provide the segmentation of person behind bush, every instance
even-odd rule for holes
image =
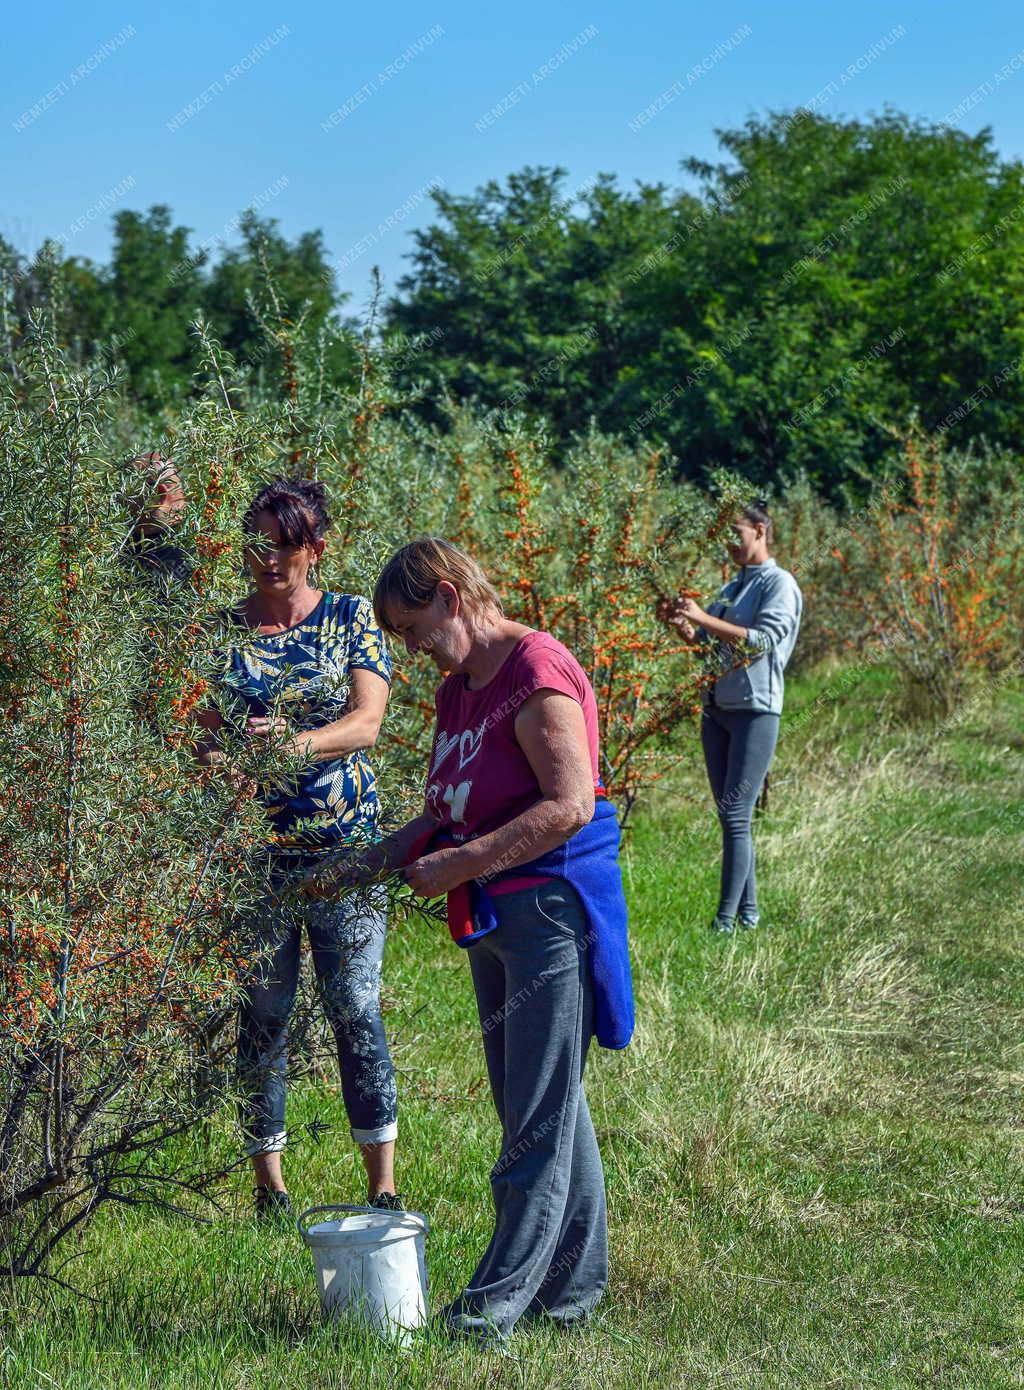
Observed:
[[[704,612],[693,598],[681,598],[659,605],[659,616],[691,641],[698,634],[709,643],[708,659],[717,677],[702,690],[701,736],[707,772],[723,832],[723,853],[719,902],[711,929],[729,935],[737,927],[752,929],[759,923],[752,824],[753,811],[776,749],[784,696],[784,670],[797,640],[803,605],[801,591],[792,574],[780,567],[769,552],[774,528],[765,500],[759,499],[742,510],[733,523],[728,553],[740,572],[722,588],[716,601]]]
[[[633,1019],[617,819],[599,784],[597,707],[591,685],[575,657],[552,636],[505,618],[499,596],[474,559],[446,540],[427,538],[408,543],[387,562],[374,591],[374,611],[383,628],[404,640],[408,653],[426,653],[445,675],[436,696],[437,724],[426,783],[426,812],[383,841],[374,863],[378,871],[403,865],[412,890],[427,898],[448,894],[449,931],[468,948],[492,1096],[502,1128],[502,1150],[490,1176],[496,1217],[490,1243],[465,1289],[440,1315],[449,1332],[485,1343],[504,1341],[524,1313],[568,1325],[588,1316],[606,1288],[608,1261],[605,1196],[601,1159],[581,1079],[592,1034],[603,1046],[622,1047],[629,1041]]]
[[[296,995],[303,928],[307,929],[320,996],[336,1038],[346,1111],[366,1167],[370,1205],[399,1208],[402,1200],[394,1192],[393,1162],[396,1133],[396,1082],[380,1013],[380,984],[386,925],[382,891],[354,891],[324,902],[290,891],[310,868],[343,844],[371,842],[377,833],[378,805],[374,777],[366,752],[376,740],[390,691],[391,665],[368,599],[319,589],[314,582],[329,522],[323,485],[304,479],[276,480],[259,492],[246,511],[247,565],[255,587],[248,597],[224,614],[227,627],[221,683],[238,707],[240,727],[284,762],[304,761],[303,770],[259,789],[272,826],[266,897],[258,910],[259,956],[246,977],[239,1018],[238,1059],[243,1128],[256,1176],[257,1216],[290,1215],[291,1208],[280,1166],[284,1146],[288,1027]],[[216,710],[206,709],[197,716],[207,734],[196,750],[201,763],[223,762],[219,737],[225,722]]]
[[[133,522],[128,538],[126,559],[154,588],[159,597],[167,598],[191,577],[194,569],[183,548],[174,542],[173,533],[185,513],[186,500],[181,479],[171,459],[158,449],[133,456],[128,465],[133,472],[133,495],[128,503]]]

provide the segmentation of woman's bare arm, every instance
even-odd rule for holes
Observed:
[[[708,633],[722,641],[732,644],[743,643],[746,639],[748,630],[744,627],[706,613],[694,618]]]
[[[582,708],[571,696],[544,688],[531,695],[519,709],[515,723],[516,736],[537,779],[542,796],[538,802],[497,830],[461,845],[443,849],[410,865],[405,876],[416,893],[433,898],[472,878],[483,878],[528,862],[561,845],[591,820],[595,808],[594,779]]]
[[[382,879],[395,870],[407,865],[416,841],[428,834],[438,824],[432,816],[425,812],[371,845],[353,848],[341,854],[321,868],[313,868],[306,874],[303,892],[310,897],[325,898],[354,885],[367,883]]]
[[[247,731],[251,736],[271,739],[282,735],[279,751],[286,756],[299,757],[309,761],[329,761],[375,745],[382,722],[391,688],[384,678],[367,669],[356,668],[352,670],[348,706],[344,715],[317,728],[287,736],[287,722],[284,718],[253,717],[248,720]]]

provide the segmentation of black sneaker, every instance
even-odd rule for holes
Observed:
[[[368,1203],[370,1207],[381,1210],[405,1211],[405,1208],[401,1194],[382,1192],[375,1195]]]
[[[255,1208],[256,1220],[290,1225],[293,1221],[293,1209],[288,1192],[258,1186],[253,1190],[256,1199]]]

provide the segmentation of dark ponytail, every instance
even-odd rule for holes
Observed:
[[[763,497],[757,497],[741,509],[740,513],[745,519],[753,524],[764,524],[766,529],[765,538],[769,546],[774,542],[774,523],[769,511],[769,504],[767,499]]]

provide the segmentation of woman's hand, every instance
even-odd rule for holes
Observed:
[[[259,737],[277,735],[282,741],[275,747],[285,757],[297,757],[310,764],[348,756],[361,750],[373,748],[378,737],[390,690],[388,682],[375,672],[357,667],[350,672],[351,684],[346,712],[336,720],[289,735],[286,722],[267,720],[249,720],[257,727],[249,731]]]
[[[246,726],[246,732],[247,736],[268,741],[284,737],[288,731],[288,721],[282,717],[273,718],[252,716],[247,719]]]
[[[370,881],[364,867],[352,862],[339,861],[321,868],[314,867],[304,874],[299,890],[303,896],[317,900],[329,899]]]
[[[272,749],[284,758],[301,758],[307,761],[315,760],[314,733],[310,731],[289,735],[289,720],[280,716],[275,718],[265,717],[249,717],[246,726],[246,737],[260,741],[267,750]]]
[[[201,774],[205,779],[216,778],[225,782],[236,794],[237,801],[257,795],[258,785],[254,779],[235,765],[229,764],[222,749],[205,745],[197,745],[196,755]]]
[[[693,597],[681,597],[677,602],[677,611],[679,615],[692,629],[694,624],[704,625],[709,616],[697,603]]]
[[[694,626],[683,613],[682,605],[693,601],[676,596],[676,598],[664,598],[659,601],[655,610],[657,619],[676,630],[688,641],[692,641],[696,635]]]
[[[448,848],[427,855],[406,866],[402,872],[414,893],[425,898],[438,898],[465,882],[468,876],[461,864],[461,856],[458,848]]]

